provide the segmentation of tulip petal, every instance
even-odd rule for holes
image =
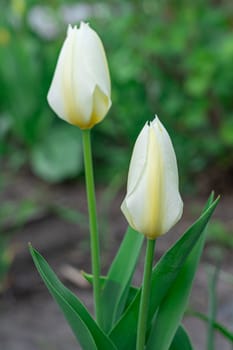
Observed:
[[[69,35],[73,32],[71,27],[69,25],[66,39],[60,52],[51,85],[48,94],[47,99],[50,106],[59,117],[64,120],[69,121],[67,116],[64,96],[63,89],[63,81],[62,77],[64,76],[64,65],[70,68],[70,62],[67,62],[68,58],[71,57],[72,51],[72,35]]]
[[[127,185],[127,194],[130,194],[135,188],[142,174],[143,170],[145,166],[147,154],[147,147],[148,139],[149,127],[147,122],[139,134],[139,135],[134,146],[134,147],[130,163]]]
[[[183,210],[183,203],[181,197],[179,193],[178,182],[178,173],[176,157],[172,143],[168,133],[161,123],[157,117],[153,122],[152,125],[155,131],[158,141],[160,145],[161,155],[162,160],[163,158],[163,195],[162,193],[163,201],[163,215],[162,230],[164,233],[168,232],[173,225],[179,220],[182,214]]]
[[[147,122],[144,127],[140,133],[136,141],[131,158],[128,176],[127,189],[127,194],[121,206],[121,209],[128,221],[131,227],[132,227],[138,231],[143,232],[139,228],[135,222],[135,218],[137,215],[138,211],[136,208],[136,213],[132,217],[131,213],[134,213],[130,205],[132,201],[129,200],[129,198],[134,199],[133,193],[137,188],[137,186],[140,181],[141,180],[146,161],[147,147],[148,136],[149,128]],[[141,209],[139,207],[139,212]],[[140,214],[141,217],[141,211]]]
[[[160,173],[161,171],[161,161],[159,149],[155,135],[151,127],[146,124],[136,142],[130,166],[129,177],[129,185],[126,198],[122,206],[122,210],[132,226],[134,228],[140,232],[143,232],[147,237],[152,238],[161,234],[161,205],[160,201],[161,195],[161,183],[162,177]]]
[[[80,29],[76,31],[74,46],[73,79],[73,91],[76,115],[71,114],[70,118],[72,123],[84,128],[92,126],[103,119],[111,105],[110,94],[110,80],[106,58],[102,44],[96,33],[90,28],[88,24],[81,23]],[[77,61],[80,64],[76,64]]]
[[[108,100],[110,99],[103,93],[99,87],[100,86],[96,86],[93,95],[93,101],[92,114],[90,120],[90,124],[89,126],[91,127],[99,122],[103,119],[110,107],[111,103],[112,102]]]
[[[178,172],[175,153],[169,136],[167,132],[156,116],[152,123],[145,125],[138,137],[134,147],[130,164],[127,187],[127,193],[121,207],[123,213],[131,226],[151,239],[153,239],[167,232],[179,219],[182,213],[183,205],[179,192],[178,185]]]
[[[98,85],[100,89],[106,96],[110,96],[111,91],[110,84],[110,78],[107,61],[103,46],[101,41],[95,31],[90,28],[88,24],[84,23],[81,23],[80,30],[81,35],[83,40],[82,45],[85,52],[85,62],[88,72],[90,76],[94,82],[98,82]]]

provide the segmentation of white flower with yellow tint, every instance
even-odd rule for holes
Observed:
[[[183,203],[179,193],[178,182],[178,172],[176,158],[171,140],[166,130],[157,117],[152,122],[146,123],[138,137],[135,144],[130,164],[127,187],[127,193],[121,207],[124,214],[131,227],[140,232],[150,239],[154,239],[170,230],[181,217],[183,210]]]
[[[59,117],[70,123],[83,129],[89,129],[102,120],[106,115],[111,105],[111,92],[109,71],[104,49],[101,40],[94,30],[91,29],[88,24],[82,22],[79,28],[69,26],[66,39],[61,50],[52,82],[48,94],[48,101],[50,106]]]

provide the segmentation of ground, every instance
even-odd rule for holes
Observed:
[[[29,255],[27,246],[29,242],[42,253],[66,285],[72,289],[84,302],[86,306],[92,310],[92,291],[80,278],[79,274],[71,269],[90,271],[90,261],[88,227],[86,221],[86,199],[84,186],[73,182],[62,185],[50,186],[29,175],[16,177],[8,178],[7,183],[0,196],[1,203],[11,200],[18,204],[23,200],[30,198],[37,204],[36,209],[29,219],[20,226],[15,222],[18,212],[14,213],[6,225],[6,232],[16,232],[12,235],[11,243],[14,254],[14,260],[9,272],[4,292],[0,296],[0,348],[6,350],[67,350],[80,349],[57,306],[49,295],[36,270]],[[106,271],[119,245],[127,225],[124,218],[119,209],[124,194],[120,191],[113,195],[101,185],[97,191],[97,200],[100,218],[102,269]],[[217,290],[218,300],[218,308],[217,319],[232,330],[233,314],[233,276],[232,251],[228,245],[221,245],[221,271]],[[206,247],[195,280],[189,306],[193,309],[206,312],[208,305],[207,266],[216,262],[216,245],[210,242]],[[155,260],[161,256],[198,215],[206,198],[194,195],[192,199],[188,197],[184,198],[185,208],[183,218],[172,231],[159,239],[157,243]],[[185,317],[185,323],[191,335],[196,350],[205,349],[206,337],[206,324],[192,317]],[[233,197],[228,194],[223,196],[214,216],[215,221],[220,219],[228,230],[232,229],[232,213]],[[233,347],[221,337],[216,336],[216,349],[229,350]],[[142,258],[135,275],[135,284],[140,283],[142,275],[143,262]],[[76,220],[75,212],[78,212],[78,224]],[[66,211],[65,208],[69,208],[74,211]]]

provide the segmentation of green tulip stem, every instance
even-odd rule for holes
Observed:
[[[152,271],[153,261],[155,246],[155,240],[147,239],[146,256],[145,255],[144,271],[142,289],[140,304],[138,324],[137,333],[137,345],[136,350],[144,350],[145,346],[145,342],[147,326],[148,312],[150,294],[151,282],[151,277]]]
[[[90,234],[91,253],[92,267],[93,281],[94,299],[94,303],[96,320],[99,325],[100,317],[100,291],[101,293],[100,284],[100,259],[99,238],[97,220],[96,200],[95,195],[95,191],[93,169],[92,155],[91,144],[91,139],[90,130],[88,129],[82,131],[83,146],[84,160],[85,171],[86,183],[86,187],[88,207],[89,216]]]

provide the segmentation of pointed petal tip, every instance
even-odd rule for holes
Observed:
[[[155,114],[154,117],[154,119],[150,120],[149,119],[146,123],[149,127],[154,125],[158,122],[160,122],[160,121],[157,114]]]
[[[67,36],[68,36],[72,33],[75,28],[73,28],[71,24],[68,24],[67,31]]]
[[[154,118],[152,121],[153,126],[154,125],[161,122],[160,121],[160,120],[157,114],[156,115],[155,113]]]
[[[161,124],[160,120],[157,114],[155,114],[155,116],[154,121]]]
[[[87,29],[90,29],[89,23],[82,21],[80,23],[79,29],[85,29],[83,30]]]

